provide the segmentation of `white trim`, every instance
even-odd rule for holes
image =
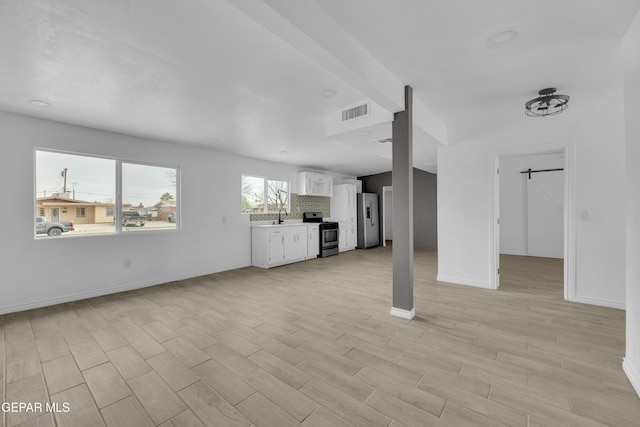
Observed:
[[[577,293],[577,237],[576,220],[577,216],[576,197],[576,175],[574,145],[570,143],[565,149],[565,180],[564,185],[565,197],[564,228],[565,226],[564,255],[564,299],[570,301],[574,301]]]
[[[390,313],[393,317],[394,316],[410,320],[414,317],[415,317],[415,308],[412,308],[410,311],[394,307],[392,307]]]
[[[493,185],[492,192],[493,199],[492,214],[488,216],[491,218],[490,230],[492,230],[493,240],[492,245],[492,249],[490,252],[490,278],[489,289],[498,289],[500,286],[500,277],[498,273],[500,266],[500,241],[499,210],[500,198],[499,194],[500,182],[499,172],[500,162],[500,157],[496,156],[495,155],[493,169],[491,172]]]
[[[449,276],[437,275],[437,281],[461,285],[476,287],[487,289],[495,289],[491,283],[487,282],[478,281],[458,278]]]
[[[625,302],[620,302],[600,299],[580,296],[574,296],[572,302],[606,307],[624,310],[626,310],[626,306]]]
[[[640,375],[638,371],[632,365],[628,358],[624,356],[622,367],[628,378],[633,387],[640,398]]]
[[[496,224],[499,213],[499,187],[497,188],[499,177],[495,172],[495,167],[499,165],[499,158],[519,155],[531,155],[543,153],[552,150],[562,151],[565,156],[564,205],[564,270],[563,275],[565,300],[617,308],[621,308],[618,302],[603,302],[611,305],[605,305],[599,300],[589,300],[579,301],[576,296],[577,292],[576,275],[577,264],[576,259],[577,250],[576,227],[576,218],[577,214],[575,198],[576,190],[575,165],[574,167],[575,148],[573,143],[560,141],[533,147],[528,146],[499,149],[495,151],[491,169],[493,179],[491,183],[491,193],[494,199],[491,205],[490,244],[491,249],[490,262],[491,269],[489,286],[479,286],[497,290],[499,286],[499,277],[496,272],[499,264],[499,242],[495,241],[499,237]]]
[[[0,315],[23,311],[86,299],[128,291],[154,286],[166,284],[170,282],[189,279],[250,266],[251,264],[232,266],[223,268],[176,276],[169,277],[161,279],[135,283],[102,289],[94,291],[77,293],[55,298],[42,299],[37,301],[9,306],[0,306]]]

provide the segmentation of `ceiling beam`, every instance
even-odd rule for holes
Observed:
[[[402,82],[394,75],[350,34],[343,28],[313,0],[225,0],[229,3],[320,65],[390,112],[395,113],[404,109],[404,87],[412,82]],[[414,123],[442,145],[448,145],[447,126],[420,100],[414,97]]]

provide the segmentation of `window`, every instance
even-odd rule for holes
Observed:
[[[36,150],[35,157],[36,192],[35,199],[36,206],[48,222],[61,222],[72,221],[76,219],[77,210],[73,205],[81,202],[86,212],[91,211],[94,217],[90,224],[80,224],[74,222],[75,231],[63,232],[62,237],[85,235],[116,234],[116,228],[112,218],[108,218],[103,214],[108,206],[115,207],[116,197],[116,160],[57,152]],[[46,229],[41,228],[36,231],[38,237],[47,237]]]
[[[177,226],[175,221],[170,221],[169,214],[176,212],[176,184],[177,170],[173,168],[162,167],[130,163],[122,163],[122,202],[123,212],[127,210],[127,215],[123,215],[123,231],[143,231],[163,229],[171,229],[175,230]],[[130,216],[130,212],[136,212],[141,216],[137,220]]]
[[[115,234],[120,232],[158,230],[177,230],[177,223],[168,216],[178,210],[178,168],[140,164],[121,160],[42,150],[35,150],[36,193],[35,197],[36,211],[50,222],[62,222],[73,221],[77,218],[83,220],[74,222],[74,231],[63,232],[62,237],[107,234]],[[37,237],[47,237],[46,224],[39,224],[36,230]],[[120,189],[116,182],[122,183]]]
[[[281,210],[289,211],[289,182],[267,178],[244,175],[242,177],[242,213],[252,213],[256,214],[271,213],[276,213]]]

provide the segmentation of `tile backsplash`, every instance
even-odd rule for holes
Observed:
[[[323,212],[324,217],[330,217],[330,197],[314,196],[300,196],[292,192],[291,197],[291,212],[287,212],[288,216],[285,216],[283,211],[283,218],[288,220],[295,219],[302,219],[304,212]],[[250,214],[250,221],[269,221],[278,219],[278,214],[269,213],[271,214]]]

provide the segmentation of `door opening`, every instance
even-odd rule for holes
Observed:
[[[494,205],[494,253],[494,284],[496,289],[501,286],[501,278],[505,285],[522,282],[521,275],[536,279],[526,283],[536,287],[554,289],[567,300],[571,300],[574,294],[572,285],[573,253],[572,237],[568,205],[570,200],[569,148],[564,147],[542,153],[518,153],[495,156]]]

